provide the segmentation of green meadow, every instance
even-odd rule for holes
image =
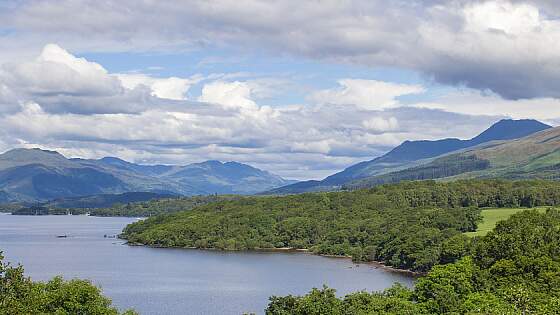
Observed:
[[[518,212],[530,210],[536,210],[543,213],[550,207],[536,207],[534,208],[494,208],[482,209],[481,213],[483,220],[478,226],[477,230],[474,232],[466,232],[465,235],[472,236],[483,236],[493,229],[499,221],[507,220],[510,216]]]

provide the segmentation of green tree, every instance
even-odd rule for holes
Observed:
[[[34,282],[24,275],[24,270],[21,266],[13,267],[8,263],[4,263],[4,257],[0,251],[0,315],[28,315],[41,314],[72,315],[76,314],[93,315],[116,315],[120,314],[118,310],[111,306],[111,301],[102,295],[100,289],[92,285],[89,281],[79,280],[64,281],[61,277],[57,277],[45,283],[41,282]],[[137,313],[126,310],[125,315],[132,315]]]

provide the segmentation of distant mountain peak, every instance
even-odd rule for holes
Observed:
[[[519,179],[538,179],[557,180],[560,176],[560,127],[556,127],[537,132],[524,137],[496,142],[483,144],[460,151],[441,156],[413,167],[361,179],[346,184],[345,188],[350,189],[370,187],[382,184],[394,183],[406,180],[430,180],[443,178],[454,179],[484,178]],[[535,124],[529,121],[523,123]]]
[[[101,161],[110,162],[114,161],[117,162],[123,162],[130,163],[120,158],[111,156],[107,156],[105,157],[104,157],[100,159]]]
[[[220,166],[224,164],[224,163],[218,160],[208,160],[200,163],[196,163],[199,164],[216,165]]]
[[[5,152],[4,154],[14,154],[29,153],[31,152],[36,153],[40,153],[58,155],[62,155],[58,152],[53,150],[47,150],[39,148],[15,148]]]
[[[43,161],[65,161],[67,160],[63,155],[56,151],[45,150],[38,148],[15,148],[4,153],[0,155],[0,160],[7,160],[17,162],[29,162],[40,163]]]
[[[524,137],[540,131],[552,128],[553,127],[533,119],[521,119],[517,120],[511,119],[502,119],[494,124],[474,138],[470,140],[474,145],[495,140],[509,140]]]
[[[413,141],[407,140],[380,158],[379,159],[385,161],[389,160],[394,161],[411,161],[434,157],[439,155],[491,141],[502,140],[508,140],[521,138],[552,127],[539,121],[532,119],[521,119],[517,120],[511,119],[502,119],[492,125],[474,138],[467,140],[461,140],[457,138],[448,138],[437,140],[419,140]]]
[[[98,160],[99,161],[106,164],[121,166],[132,165],[135,163],[129,162],[127,161],[117,157],[107,156],[108,157],[104,157]]]

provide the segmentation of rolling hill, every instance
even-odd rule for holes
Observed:
[[[362,179],[399,171],[425,163],[429,159],[451,152],[475,146],[492,141],[518,139],[552,127],[538,121],[529,119],[521,120],[504,119],[494,124],[477,136],[468,140],[463,140],[452,138],[437,140],[406,141],[386,154],[372,160],[359,163],[351,166],[340,172],[327,177],[322,180],[304,181],[274,189],[265,193],[269,194],[286,194],[319,191],[335,190],[356,181]]]
[[[555,180],[560,179],[560,126],[542,131],[526,137],[514,140],[489,142],[475,147],[452,153],[436,158],[421,165],[398,171],[362,179],[348,183],[346,187],[350,189],[368,187],[388,183],[393,183],[405,180],[443,179],[490,178],[523,179],[534,178]]]
[[[21,201],[25,202],[44,201],[53,199],[108,194],[120,194],[130,192],[149,192],[163,194],[185,195],[230,194],[250,194],[292,183],[292,182],[270,173],[241,163],[229,162],[209,161],[181,166],[159,165],[143,165],[132,163],[113,157],[108,157],[97,160],[77,159],[68,159],[57,152],[38,149],[14,149],[0,155],[0,201],[5,202]]]

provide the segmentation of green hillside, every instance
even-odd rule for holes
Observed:
[[[345,256],[352,256],[355,261],[379,261],[397,268],[427,271],[435,264],[453,261],[462,255],[469,238],[462,233],[475,231],[480,219],[480,208],[499,207],[504,208],[560,205],[560,184],[556,182],[533,181],[471,180],[440,183],[429,181],[408,182],[395,185],[382,185],[371,189],[348,192],[312,193],[279,197],[248,197],[241,199],[212,203],[187,211],[153,217],[127,226],[121,236],[130,242],[159,247],[209,248],[227,250],[276,249],[306,249],[318,254]]]
[[[537,207],[533,208],[495,208],[485,209],[481,210],[482,221],[478,225],[476,231],[472,232],[466,232],[465,235],[472,236],[483,236],[494,229],[497,223],[509,219],[513,215],[520,212],[530,210],[536,210],[543,213],[549,208],[547,207]]]
[[[348,189],[364,188],[387,183],[396,183],[404,180],[451,179],[486,178],[521,179],[542,179],[555,180],[560,179],[560,127],[545,130],[524,138],[509,141],[493,142],[440,157],[421,165],[383,175],[370,177],[349,183],[344,187]]]
[[[560,213],[554,209],[543,213],[535,211],[521,211],[499,224],[487,235],[472,242],[468,254],[457,262],[434,266],[426,275],[418,278],[413,289],[409,289],[397,284],[383,292],[355,292],[339,298],[334,290],[326,287],[311,290],[308,294],[301,296],[272,296],[265,314],[271,315],[292,314],[298,315],[315,314],[380,314],[393,315],[408,314],[412,315],[447,314],[512,315],[527,314],[552,315],[559,314],[560,306],[560,259],[558,255],[560,232]]]
[[[428,179],[435,178],[430,169],[413,173],[400,171],[427,163],[435,158],[448,153],[476,146],[493,141],[501,141],[521,138],[552,127],[535,120],[528,119],[520,120],[512,120],[506,119],[497,122],[474,138],[467,140],[452,138],[433,140],[406,141],[385,154],[372,160],[358,163],[349,167],[342,171],[329,176],[321,180],[315,180],[305,181],[281,187],[265,192],[265,194],[288,194],[308,192],[329,191],[338,190],[344,186],[352,186],[352,182],[374,177],[379,178],[376,184],[394,182],[406,179]],[[465,165],[457,169],[457,163],[449,167],[451,171],[446,170],[444,175],[449,176],[472,170],[473,165]],[[387,176],[382,174],[396,173],[396,179],[394,175]],[[479,169],[480,165],[474,168]]]

